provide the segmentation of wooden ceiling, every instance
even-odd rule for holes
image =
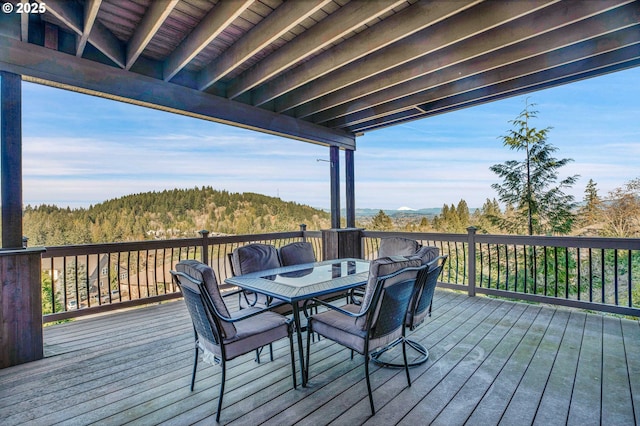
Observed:
[[[311,0],[42,0],[37,7],[24,1],[1,2],[12,5],[13,12],[0,14],[0,70],[21,74],[24,79],[308,141],[354,149],[357,134],[466,107],[640,65],[640,1],[616,0],[564,1],[542,0],[521,1]],[[16,13],[17,9],[38,9],[33,13]]]

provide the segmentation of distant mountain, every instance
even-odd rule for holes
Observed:
[[[382,209],[384,213],[393,218],[398,217],[402,217],[417,216],[415,217],[426,216],[431,218],[441,213],[441,208],[433,208],[411,209],[406,208],[392,209]],[[358,209],[355,210],[356,217],[369,218],[378,214],[381,209],[374,209],[368,208]],[[343,215],[347,211],[343,209]]]

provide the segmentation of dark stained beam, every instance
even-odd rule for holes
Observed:
[[[323,123],[419,92],[522,60],[600,36],[638,23],[640,7],[637,3],[625,5],[595,16],[590,6],[606,5],[602,3],[585,3],[586,10],[578,6],[564,11],[556,6],[550,7],[561,12],[543,19],[545,11],[522,18],[505,26],[498,27],[479,37],[461,42],[427,56],[423,60],[411,62],[379,75],[374,79],[368,79],[313,102],[300,106],[293,115],[300,118],[306,117],[315,112],[320,111],[311,117],[312,122]],[[568,11],[574,24],[561,26],[558,20],[566,18]],[[584,20],[577,19],[581,10]],[[533,63],[534,68],[541,65]],[[530,28],[535,28],[535,32],[531,32]],[[386,82],[381,86],[380,81]]]
[[[156,1],[151,3],[143,18],[127,45],[126,50],[126,64],[125,69],[129,70],[141,54],[167,18],[171,13],[177,4],[179,0],[170,0],[166,1]]]
[[[338,90],[368,78],[373,78],[377,75],[411,61],[424,57],[437,50],[442,49],[474,36],[479,40],[479,44],[484,45],[480,32],[497,27],[552,4],[556,0],[538,0],[534,2],[492,2],[482,3],[476,6],[418,32],[381,50],[368,54],[366,58],[345,66],[305,85],[276,100],[275,105],[275,112],[283,112],[310,101],[320,98]],[[383,88],[388,84],[385,80],[376,78],[377,83]],[[530,33],[535,29],[523,28],[521,32]],[[375,30],[376,25],[370,29]]]
[[[333,0],[307,0],[305,1],[297,1],[283,3],[243,37],[231,46],[200,72],[198,79],[200,90],[205,90],[248,60],[255,54],[292,29]]]
[[[93,28],[98,11],[103,0],[89,0],[85,3],[84,12],[84,24],[82,29],[82,33],[77,39],[76,56],[82,57],[87,42],[92,29]]]
[[[205,48],[241,14],[255,1],[253,0],[223,0],[217,4],[211,10],[202,20],[199,24],[182,42],[165,61],[164,66],[163,77],[165,81],[169,81]]]
[[[400,112],[412,107],[473,91],[482,87],[493,87],[501,82],[512,81],[521,77],[540,73],[550,69],[565,70],[570,76],[573,72],[573,68],[564,65],[575,63],[584,59],[626,48],[627,46],[640,43],[640,25],[635,25],[623,30],[588,40],[511,64],[450,82],[439,86],[406,96],[397,100],[373,106],[368,109],[327,122],[326,125],[333,127],[360,128],[359,123],[370,121],[371,118],[382,117]]]
[[[137,74],[41,47],[36,45],[23,43],[16,39],[0,36],[0,70],[23,75],[28,80],[69,89],[76,88],[81,92],[195,117],[322,145],[334,145],[355,150],[355,136],[349,132],[331,129],[291,117],[280,115],[255,107]],[[3,58],[11,59],[6,63]]]
[[[533,92],[613,72],[640,66],[640,44],[635,44],[627,47],[563,66],[489,86],[484,86],[474,90],[450,97],[440,97],[436,100],[420,105],[411,109],[380,117],[352,126],[352,130],[360,132],[370,131],[393,124],[397,124],[408,121],[423,118],[486,103],[510,97]]]
[[[302,60],[315,54],[356,29],[376,19],[383,14],[405,2],[405,0],[386,1],[372,0],[349,2],[338,11],[325,18],[321,25],[315,25],[283,46],[235,79],[227,89],[227,97],[232,99],[259,85]]]
[[[348,39],[339,45],[328,50],[299,66],[279,76],[252,92],[252,103],[258,106],[285,94],[336,69],[359,59],[440,21],[479,2],[457,1],[435,2],[423,0]]]
[[[22,136],[21,132],[22,96],[22,80],[21,75],[0,71],[0,173],[2,225],[2,248],[16,249],[23,247],[22,206]]]
[[[98,21],[94,21],[92,28],[90,29],[88,41],[121,68],[125,68],[125,56],[124,47],[114,34],[109,31],[105,26]],[[77,3],[60,0],[37,0],[41,3],[46,5],[47,12],[52,14],[80,37],[84,35],[84,12]]]

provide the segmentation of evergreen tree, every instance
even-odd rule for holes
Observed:
[[[381,210],[373,217],[372,221],[371,226],[373,230],[380,230],[378,231],[391,230],[393,227],[393,223],[390,217],[382,210]]]
[[[558,181],[558,170],[573,160],[567,158],[559,159],[552,156],[557,149],[547,141],[549,128],[539,130],[530,126],[529,121],[537,116],[537,111],[529,110],[533,105],[527,103],[524,109],[512,123],[515,128],[502,138],[505,146],[513,150],[524,153],[523,160],[509,160],[502,164],[493,165],[489,168],[503,180],[502,184],[491,185],[498,193],[500,201],[513,206],[517,214],[503,219],[502,227],[521,233],[525,232],[529,235],[542,234],[565,234],[570,233],[574,219],[573,211],[576,206],[573,196],[564,193],[565,188],[570,188],[577,180],[577,174]]]
[[[585,189],[584,201],[585,205],[581,208],[579,213],[582,226],[596,225],[601,219],[601,202],[596,185],[597,186],[593,179],[590,179]]]

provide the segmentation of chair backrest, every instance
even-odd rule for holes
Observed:
[[[201,338],[215,345],[220,345],[224,338],[222,332],[219,321],[214,320],[215,313],[208,308],[204,292],[204,286],[183,272],[171,271],[173,277],[180,289],[184,300],[192,320],[193,326],[200,342],[202,343]]]
[[[439,256],[439,248],[434,246],[422,246],[416,253],[408,256],[407,257],[411,259],[419,258],[423,265],[431,262]]]
[[[312,263],[316,261],[315,255],[312,244],[308,242],[294,242],[281,247],[280,247],[279,251],[281,266],[297,265],[299,264]]]
[[[280,267],[280,263],[277,250],[274,245],[254,243],[236,248],[232,253],[233,269],[236,275],[241,275],[253,272]]]
[[[188,277],[194,282],[201,283],[206,291],[211,302],[216,311],[221,315],[228,318],[230,317],[229,312],[220,293],[217,280],[213,269],[203,263],[192,259],[179,261],[175,268],[178,273],[183,274]],[[233,338],[236,334],[236,327],[231,323],[221,321],[220,324],[224,338]],[[185,281],[181,279],[181,275],[177,275],[180,285]]]
[[[400,237],[390,237],[380,239],[380,244],[378,252],[378,258],[393,256],[406,256],[413,255],[418,251],[421,246],[417,241]]]
[[[423,322],[428,312],[434,293],[439,275],[440,275],[448,257],[447,254],[436,258],[426,264],[427,268],[418,275],[416,287],[416,291],[408,309],[405,324],[412,330],[417,326]]]
[[[372,261],[370,265],[368,279],[361,305],[360,313],[368,312],[367,314],[357,319],[357,324],[359,324],[363,330],[375,325],[380,310],[380,306],[376,304],[381,298],[385,288],[400,282],[404,282],[408,280],[415,280],[417,276],[417,268],[421,266],[420,260],[416,259],[408,259],[400,256],[380,258]],[[412,270],[402,273],[396,274],[400,271],[407,268],[412,268]],[[402,313],[402,319],[406,314],[406,309]],[[410,288],[413,292],[413,283]]]

